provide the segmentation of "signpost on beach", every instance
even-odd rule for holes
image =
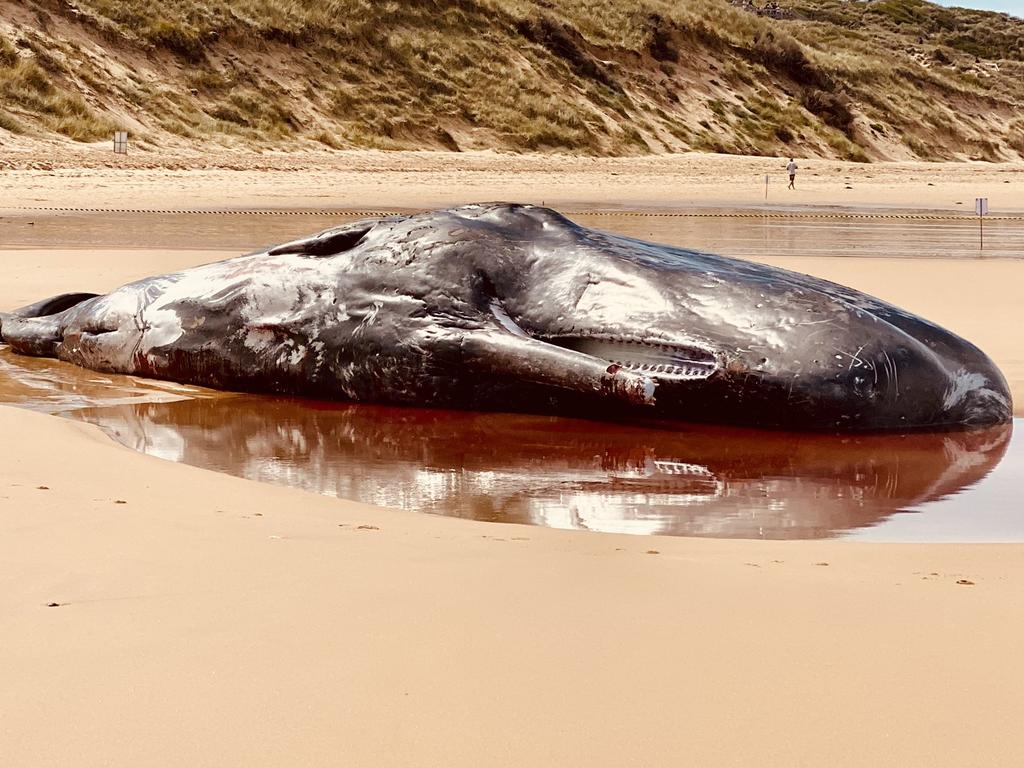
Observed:
[[[767,202],[768,196],[769,175],[765,174],[765,199]]]
[[[127,154],[128,144],[128,132],[124,131],[118,131],[114,133],[114,154]]]
[[[979,219],[979,250],[983,250],[983,222],[984,216],[988,214],[989,210],[988,202],[988,198],[976,198],[976,202],[975,209]]]

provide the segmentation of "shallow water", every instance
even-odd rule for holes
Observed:
[[[219,393],[129,377],[96,374],[51,360],[25,358],[0,350],[0,400],[98,425],[121,444],[150,455],[247,478],[390,507],[483,520],[628,533],[743,538],[795,539],[841,537],[912,541],[1024,541],[1024,514],[1016,500],[1024,470],[1024,439],[1014,439],[1012,426],[967,432],[837,436],[691,426],[640,427],[544,416],[474,413],[333,403]]]
[[[86,371],[54,361],[19,357],[0,347],[0,401],[95,423],[121,443],[148,454],[253,479],[386,506],[477,519],[640,534],[789,539],[843,537],[890,541],[1024,541],[1024,512],[1018,512],[1024,474],[1024,442],[1010,426],[974,432],[842,437],[688,426],[640,427],[527,415],[465,413],[279,399],[212,392],[200,388]],[[722,210],[659,216],[607,212],[572,216],[582,224],[637,237],[752,258],[823,255],[1018,258],[1024,253],[1024,220],[988,224],[987,251],[979,253],[972,222],[901,219],[826,219],[766,216],[721,217]],[[336,224],[344,215],[264,215],[224,214],[19,216],[0,219],[0,242],[9,247],[139,247],[139,232],[145,232],[145,248],[226,248],[249,251]]]
[[[1024,258],[1024,217],[990,220],[985,224],[984,249],[980,247],[977,219],[969,217],[903,218],[897,213],[878,213],[877,218],[803,211],[698,208],[681,210],[615,211],[565,211],[579,224],[648,240],[746,258],[798,256],[846,256],[952,258]],[[0,217],[0,242],[6,247],[72,247],[223,248],[253,251],[337,225],[341,221],[365,217],[342,210],[334,212],[261,212],[78,214],[20,214]],[[139,244],[139,232],[145,232],[145,244]]]

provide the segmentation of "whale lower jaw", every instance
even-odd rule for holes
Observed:
[[[498,299],[492,299],[489,306],[490,312],[502,328],[516,336],[535,340],[605,361],[611,366],[657,380],[696,381],[707,379],[719,369],[719,361],[713,351],[692,343],[680,343],[654,337],[646,338],[632,335],[601,332],[586,332],[574,334],[557,334],[528,332],[516,322]]]
[[[542,341],[607,361],[624,369],[661,380],[696,381],[707,379],[719,369],[718,359],[711,351],[694,345],[674,343],[658,339],[647,339],[609,334],[592,334],[594,335],[538,337]]]

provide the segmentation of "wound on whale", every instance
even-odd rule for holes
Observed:
[[[732,258],[625,238],[579,226],[548,208],[514,204],[478,204],[408,216],[381,217],[348,224],[262,252],[137,281],[104,295],[66,293],[0,316],[0,338],[19,354],[55,357],[97,371],[140,375],[224,389],[418,406],[572,414],[591,418],[690,421],[791,429],[904,430],[997,424],[1011,419],[1012,405],[1006,381],[992,361],[975,346],[939,326],[858,291],[798,273]]]

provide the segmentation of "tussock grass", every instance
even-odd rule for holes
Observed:
[[[91,141],[110,136],[115,128],[111,121],[93,111],[78,93],[70,92],[56,86],[47,72],[32,59],[15,54],[11,56],[12,46],[0,46],[0,96],[6,109],[0,121],[0,126],[13,132],[25,132],[23,121],[16,118],[6,110],[15,109],[26,114],[36,114],[44,128],[77,141]]]
[[[3,110],[0,110],[0,128],[14,134],[21,134],[26,132],[25,126],[12,116]]]

